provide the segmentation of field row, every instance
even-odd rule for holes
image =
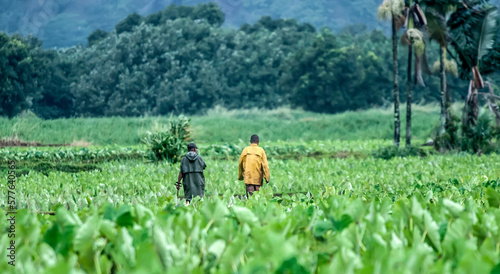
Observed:
[[[151,154],[144,145],[136,145],[138,146],[124,147],[117,146],[91,147],[11,147],[0,150],[0,162],[6,162],[10,160],[21,161],[77,161],[100,162],[118,160],[142,159],[147,160]],[[391,145],[391,141],[377,140],[369,141],[321,141],[299,142],[286,142],[282,141],[270,142],[261,144],[269,158],[298,157],[306,156],[333,157],[337,157],[344,158],[352,156],[368,156],[374,151],[382,147],[386,147]],[[200,154],[204,157],[229,158],[238,157],[243,149],[250,144],[241,141],[235,144],[224,143],[218,144],[198,144]]]
[[[446,198],[461,202],[471,197],[484,201],[485,183],[500,178],[500,156],[494,155],[483,157],[465,155],[457,156],[430,156],[426,158],[399,158],[387,161],[372,158],[360,159],[328,159],[304,158],[300,160],[282,160],[270,159],[271,184],[265,187],[272,193],[311,192],[315,197],[326,192],[332,194],[347,193],[370,201],[377,198],[386,197],[396,200],[402,199],[412,195],[416,189],[425,194],[430,191],[437,198]],[[51,172],[47,176],[41,173],[32,173],[18,178],[17,187],[19,208],[27,208],[33,211],[49,211],[60,205],[75,211],[88,207],[89,203],[99,206],[108,203],[117,206],[124,204],[142,204],[162,208],[176,196],[175,184],[180,166],[166,163],[156,164],[145,164],[139,161],[100,163],[101,171],[77,173]],[[237,161],[215,160],[207,160],[208,167],[205,171],[207,195],[218,193],[244,194],[244,184],[237,180]],[[0,204],[6,201],[5,193],[0,193]],[[2,182],[1,187],[6,187]]]

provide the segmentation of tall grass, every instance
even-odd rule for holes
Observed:
[[[252,134],[258,134],[262,140],[274,141],[279,140],[295,141],[300,140],[356,140],[379,139],[393,139],[393,114],[391,109],[372,109],[364,111],[348,112],[333,115],[327,114],[320,114],[285,108],[267,111],[258,109],[229,111],[217,110],[209,112],[204,116],[193,118],[193,136],[201,141],[214,142],[226,142],[241,139],[247,142]],[[413,124],[412,130],[414,138],[421,139],[428,139],[434,127],[439,121],[439,107],[432,105],[414,107]],[[401,128],[405,128],[404,120]],[[407,109],[403,104],[402,109]],[[404,110],[401,115],[405,116]]]
[[[222,108],[216,108],[209,111],[203,116],[192,116],[192,137],[194,141],[202,143],[218,143],[223,142],[234,143],[242,141],[247,142],[252,134],[258,134],[262,141],[337,140],[358,140],[381,139],[391,140],[393,135],[393,115],[391,109],[373,109],[362,111],[353,111],[335,115],[314,113],[286,108],[280,108],[273,110],[252,109],[246,110],[226,110]],[[0,117],[0,137],[16,137],[22,140],[56,144],[71,143],[77,141],[89,142],[95,145],[137,145],[147,132],[166,123],[170,117],[153,117],[131,118],[112,117],[108,118],[79,118],[44,120],[31,116],[9,119]],[[415,139],[426,140],[431,136],[432,129],[439,123],[439,109],[436,105],[414,106],[412,133]],[[403,123],[401,129],[405,128],[404,110],[401,115]]]

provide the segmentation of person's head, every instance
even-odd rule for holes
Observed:
[[[255,134],[251,136],[250,141],[251,144],[259,144],[259,136]]]
[[[187,146],[188,152],[191,152],[192,151],[197,153],[197,147],[195,143],[189,143]]]

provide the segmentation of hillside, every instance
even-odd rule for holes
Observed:
[[[80,1],[58,0],[2,0],[0,7],[0,31],[10,33],[32,34],[43,40],[45,47],[66,47],[87,43],[87,38],[94,30],[99,29],[110,31],[121,20],[130,14],[136,12],[142,15],[150,14],[163,9],[170,4],[183,5],[196,5],[201,3],[216,2],[226,15],[226,26],[238,27],[245,23],[254,23],[263,16],[270,16],[274,18],[294,18],[301,22],[312,23],[317,29],[325,26],[337,31],[348,25],[357,24],[363,24],[373,28],[386,28],[387,26],[379,22],[376,17],[376,10],[381,0],[252,0],[149,0],[145,1],[137,0],[108,0],[100,1],[94,0]],[[495,0],[491,3],[499,4],[500,0]]]

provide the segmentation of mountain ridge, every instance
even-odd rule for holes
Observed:
[[[310,23],[317,28],[328,27],[336,32],[350,25],[361,24],[365,25],[370,29],[383,29],[388,30],[388,24],[377,20],[377,9],[382,0],[235,0],[101,0],[72,1],[68,0],[0,0],[0,31],[10,34],[33,35],[44,41],[44,48],[61,47],[69,47],[87,43],[87,37],[94,31],[98,29],[110,31],[122,20],[130,14],[137,13],[144,16],[164,9],[171,4],[192,6],[204,3],[215,2],[226,15],[225,26],[237,28],[246,23],[252,24],[257,21],[263,16],[270,16],[274,19],[295,19],[302,23]],[[491,4],[500,5],[500,0],[491,0]]]

